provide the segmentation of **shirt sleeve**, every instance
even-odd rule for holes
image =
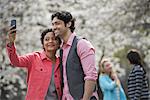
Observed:
[[[136,80],[135,84],[136,82],[135,87],[135,91],[134,89],[135,93],[134,99],[137,100],[139,99],[142,91],[141,92],[142,88],[143,75],[143,71],[142,68],[138,68],[140,67],[136,68],[134,72],[135,74],[135,82]]]
[[[106,90],[114,90],[112,89],[116,88],[117,85],[116,85],[115,81],[111,81],[111,82],[106,80],[108,79],[104,76],[100,76],[99,79],[99,83],[101,87],[102,88]]]
[[[14,43],[10,48],[10,45],[9,47],[7,43],[6,47],[7,53],[9,58],[12,65],[19,67],[29,67],[30,66],[31,58],[32,56],[29,54],[22,56],[18,56],[16,52],[16,47],[15,49]]]
[[[96,80],[98,76],[97,73],[96,67],[95,64],[95,50],[93,46],[92,46],[90,42],[84,39],[83,39],[79,40],[79,41],[77,45],[77,52],[79,57],[81,61],[82,66],[85,76],[84,80]]]

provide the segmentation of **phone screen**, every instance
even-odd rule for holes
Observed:
[[[17,20],[13,19],[11,21],[11,26],[14,26],[10,29],[16,29],[16,21]],[[16,31],[11,32],[14,33],[16,33]]]
[[[15,26],[12,28],[16,28],[16,20],[14,19],[12,20],[11,21],[11,26]]]

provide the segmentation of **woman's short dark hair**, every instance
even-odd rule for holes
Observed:
[[[140,52],[135,49],[132,49],[128,51],[127,58],[130,62],[131,64],[142,65],[142,61],[141,54],[139,53]]]
[[[53,32],[52,29],[46,29],[42,32],[41,37],[40,39],[41,41],[42,46],[44,43],[43,42],[45,35],[49,32]]]
[[[59,11],[61,12],[56,12],[53,14],[52,15],[51,19],[52,21],[55,17],[59,19],[60,20],[62,20],[65,24],[65,25],[69,22],[71,22],[71,24],[70,28],[71,32],[74,32],[75,28],[75,17],[74,19],[70,12],[64,11]]]

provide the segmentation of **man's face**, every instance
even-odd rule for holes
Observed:
[[[65,25],[64,21],[61,20],[56,17],[54,17],[54,19],[52,21],[52,28],[55,34],[55,36],[58,36],[62,38],[63,37],[67,34],[67,27]]]

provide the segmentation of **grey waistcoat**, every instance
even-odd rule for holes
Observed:
[[[77,45],[79,38],[78,38],[75,36],[71,47],[67,58],[66,67],[67,78],[68,82],[69,90],[70,93],[74,99],[74,100],[78,100],[82,98],[83,97],[84,89],[84,82],[85,84],[84,77],[85,75],[84,74],[80,60],[80,59],[77,53]]]

